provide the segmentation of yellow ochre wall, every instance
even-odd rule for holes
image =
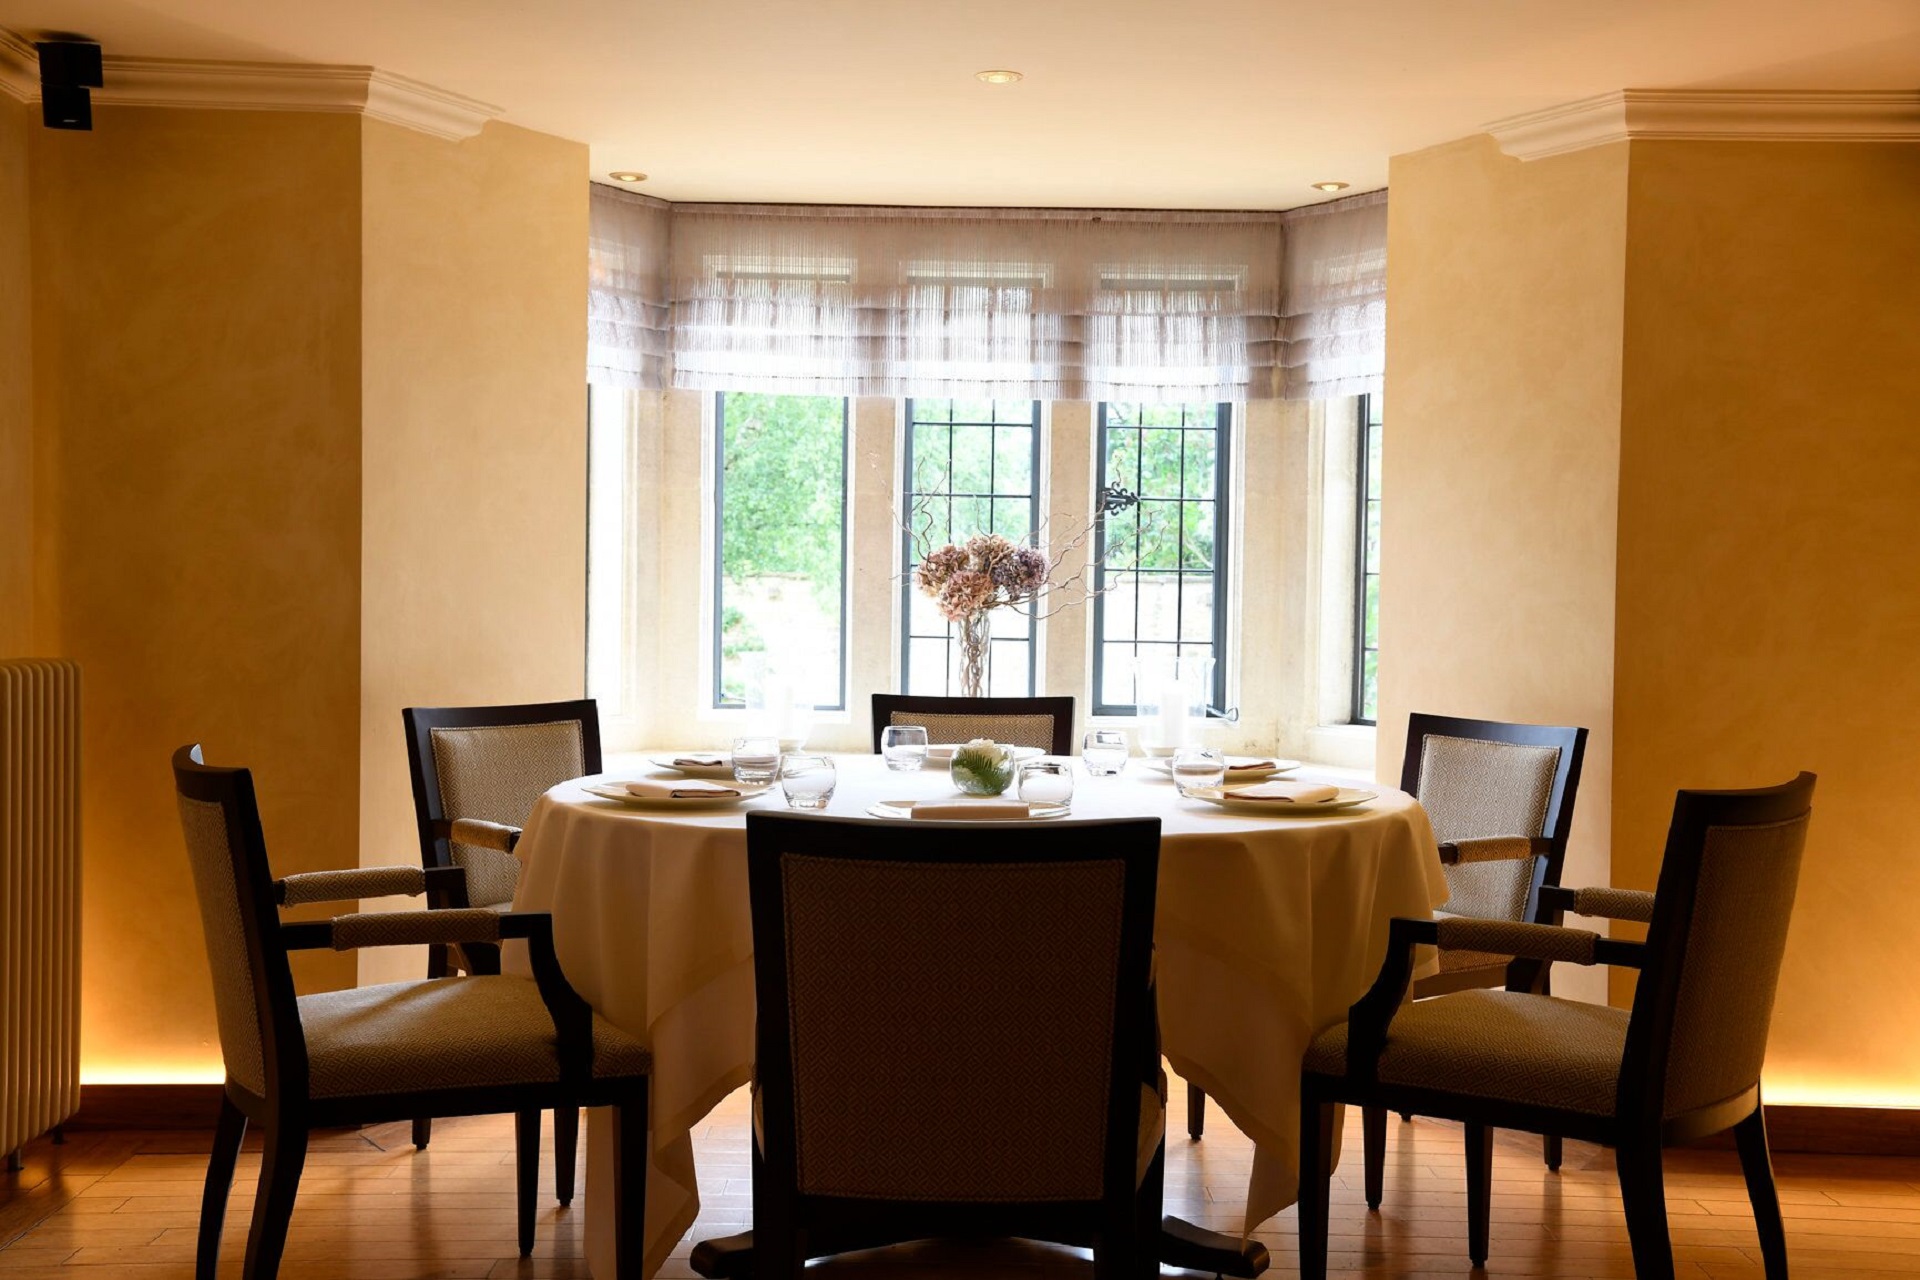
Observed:
[[[33,130],[31,171],[37,484],[33,517],[46,554],[34,649],[78,661],[84,678],[84,878],[83,1072],[89,1080],[205,1075],[218,1060],[201,930],[178,824],[167,757],[182,742],[203,741],[210,760],[254,768],[275,867],[282,872],[350,863],[357,832],[359,521],[359,120],[347,116],[99,108],[92,133]],[[308,988],[352,984],[352,957],[312,952],[298,971]]]
[[[32,436],[30,210],[28,198],[28,151],[30,131],[37,123],[29,106],[0,94],[0,656],[24,656],[32,646]]]
[[[1652,887],[1676,787],[1762,786],[1808,768],[1821,775],[1769,1049],[1767,1088],[1772,1101],[1920,1104],[1920,981],[1914,980],[1914,905],[1920,893],[1920,437],[1920,145],[1863,143],[1634,143],[1630,182],[1616,660],[1615,883]]]
[[[419,859],[400,713],[403,706],[557,700],[582,696],[585,646],[587,148],[583,145],[497,123],[457,144],[370,120],[363,136],[363,572],[359,754],[361,858],[372,866]],[[424,953],[412,948],[362,952],[362,981],[400,980],[424,973]]]
[[[1564,879],[1575,884],[1608,881],[1616,510],[1627,179],[1626,143],[1521,166],[1478,137],[1392,159],[1389,235],[1388,384],[1390,399],[1383,463],[1380,709],[1376,769],[1382,781],[1398,782],[1410,711],[1586,726],[1591,732]],[[1604,1000],[1599,975],[1558,967],[1555,991]]]

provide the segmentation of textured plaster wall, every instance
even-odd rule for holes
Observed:
[[[33,460],[32,437],[31,246],[28,163],[30,130],[37,125],[29,106],[0,94],[0,657],[27,655],[32,648]]]

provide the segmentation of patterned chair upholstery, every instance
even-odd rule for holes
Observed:
[[[1674,1275],[1660,1171],[1661,1148],[1734,1128],[1769,1280],[1787,1277],[1785,1241],[1768,1155],[1760,1083],[1768,1029],[1811,809],[1813,774],[1758,791],[1680,792],[1656,893],[1546,888],[1541,897],[1551,909],[1649,922],[1644,944],[1545,924],[1395,919],[1381,976],[1344,1022],[1313,1040],[1303,1067],[1300,1273],[1311,1280],[1325,1275],[1335,1105],[1414,1109],[1466,1123],[1470,1260],[1482,1267],[1487,1257],[1492,1127],[1520,1128],[1614,1147],[1637,1275]],[[1618,964],[1641,970],[1632,1011],[1581,1004],[1524,989],[1462,991],[1404,1004],[1417,944],[1497,953],[1526,961]]]
[[[873,750],[879,752],[882,729],[895,725],[920,725],[927,728],[930,742],[966,742],[975,738],[987,738],[1009,745],[1034,747],[1054,755],[1070,755],[1073,751],[1074,698],[1070,697],[1021,698],[970,698],[875,694],[873,698]]]
[[[245,769],[208,768],[195,745],[173,757],[180,817],[204,929],[227,1079],[203,1198],[196,1277],[215,1276],[226,1205],[242,1139],[250,1123],[263,1129],[264,1156],[243,1271],[244,1280],[269,1280],[278,1272],[310,1130],[387,1122],[422,1115],[515,1114],[520,1252],[532,1249],[541,1110],[610,1104],[616,1112],[616,1165],[628,1172],[617,1211],[634,1244],[623,1246],[617,1272],[623,1278],[641,1275],[639,1216],[643,1211],[649,1054],[643,1045],[594,1014],[562,977],[553,949],[550,917],[537,913],[466,909],[343,914],[326,920],[282,923],[279,907],[459,889],[459,868],[386,867],[271,877],[250,775]],[[461,942],[498,944],[509,937],[526,940],[535,975],[443,978],[297,996],[288,961],[289,950]]]
[[[1166,1111],[1150,978],[1152,913],[1159,835],[1158,820],[998,827],[987,842],[976,824],[845,822],[756,811],[747,820],[759,1017],[753,1219],[757,1274],[799,1274],[806,1257],[841,1252],[840,1240],[913,1239],[932,1233],[1034,1234],[1094,1244],[1102,1275],[1142,1274],[1159,1227]],[[702,1275],[723,1272],[710,1248],[694,1255]]]
[[[458,708],[408,708],[403,712],[417,828],[424,867],[456,867],[465,873],[464,893],[431,896],[433,907],[509,910],[517,890],[520,866],[514,850],[527,817],[542,794],[561,782],[600,772],[602,765],[597,704],[590,699],[570,702]],[[435,979],[454,972],[497,973],[497,948],[470,945],[429,946],[428,976]],[[555,1114],[556,1195],[561,1205],[572,1203],[578,1113]],[[425,1148],[431,1140],[431,1123],[423,1118],[412,1127],[416,1148]]]

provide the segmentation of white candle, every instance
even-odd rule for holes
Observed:
[[[1177,682],[1170,681],[1161,687],[1158,720],[1161,745],[1168,747],[1179,747],[1186,742],[1188,724],[1185,691]]]

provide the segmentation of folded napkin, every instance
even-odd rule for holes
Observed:
[[[1270,781],[1250,786],[1235,788],[1228,793],[1233,799],[1310,804],[1330,802],[1338,798],[1340,788],[1330,785],[1293,781]]]
[[[717,767],[727,762],[727,757],[717,753],[710,754],[696,754],[676,756],[673,760],[673,764],[678,767]]]
[[[1271,759],[1261,759],[1229,764],[1225,771],[1227,775],[1256,773],[1269,773],[1277,769],[1277,762]]]
[[[739,789],[697,780],[681,779],[669,780],[641,779],[628,781],[624,785],[629,794],[646,799],[714,798],[736,796],[743,794]]]
[[[978,801],[974,802],[916,802],[911,809],[911,817],[915,819],[944,820],[1025,820],[1031,815],[1027,804],[1020,802]]]

